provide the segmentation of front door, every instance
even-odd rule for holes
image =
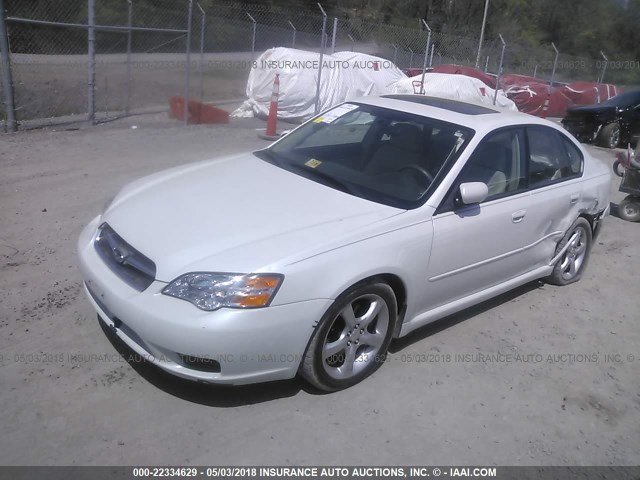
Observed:
[[[531,269],[522,255],[522,248],[529,240],[532,234],[527,216],[530,205],[530,196],[527,190],[527,164],[525,156],[524,131],[520,128],[508,128],[489,134],[479,145],[452,186],[451,191],[433,217],[433,242],[428,269],[423,311],[448,303],[513,278]],[[480,204],[463,206],[456,200],[460,183],[481,182],[488,184],[489,196]]]

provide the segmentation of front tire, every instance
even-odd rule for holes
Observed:
[[[612,149],[617,148],[620,142],[620,127],[617,122],[613,122],[603,127],[598,137],[598,144],[603,147]]]
[[[571,226],[562,240],[557,247],[555,256],[569,243],[571,244],[564,254],[557,262],[552,272],[545,280],[549,283],[555,285],[564,286],[579,281],[587,265],[592,243],[592,231],[590,223],[584,217],[579,217]]]
[[[632,222],[640,222],[640,198],[629,195],[623,199],[618,206],[618,215],[621,219]]]
[[[301,375],[311,384],[321,390],[329,392],[344,389],[356,384],[370,375],[384,363],[397,319],[397,301],[391,287],[385,283],[374,280],[354,286],[341,295],[328,310],[319,323],[306,350],[300,369]]]

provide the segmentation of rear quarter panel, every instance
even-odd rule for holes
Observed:
[[[601,212],[609,206],[610,202],[611,176],[611,168],[599,159],[595,158],[583,148],[582,149],[584,156],[584,170],[582,180],[582,192],[580,208],[581,212],[594,215]]]

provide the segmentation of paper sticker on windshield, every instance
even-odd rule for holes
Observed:
[[[306,162],[305,161],[305,165],[311,168],[315,168],[319,166],[322,162],[319,160],[315,159],[311,159]]]
[[[350,104],[343,104],[325,113],[320,117],[314,120],[314,122],[319,123],[331,123],[340,118],[346,114],[358,108],[358,105]]]

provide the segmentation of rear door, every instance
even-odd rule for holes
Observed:
[[[536,267],[546,265],[554,254],[558,242],[577,217],[582,193],[582,175],[584,159],[582,153],[566,135],[551,127],[538,125],[526,127],[526,131],[529,159],[529,185],[531,200],[526,217],[530,224],[532,236],[524,253],[527,262]]]

